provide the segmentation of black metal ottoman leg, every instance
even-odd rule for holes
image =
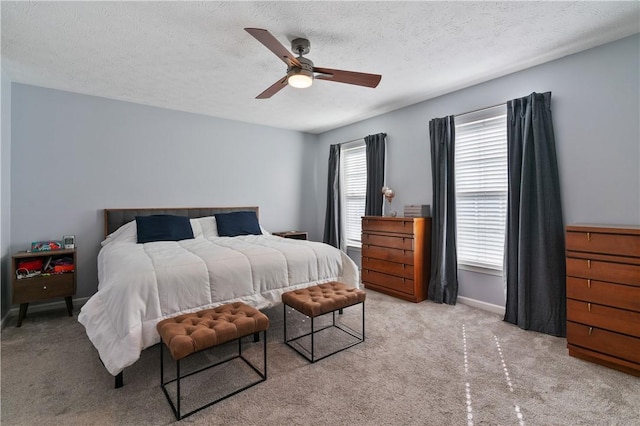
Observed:
[[[181,406],[180,381],[180,360],[176,360],[177,380],[177,419],[181,421]]]
[[[315,362],[314,349],[315,348],[314,343],[314,317],[311,317],[311,358],[312,358],[311,362],[313,363]]]
[[[362,302],[362,341],[366,340],[365,339],[365,304],[366,303]]]
[[[286,344],[287,340],[287,305],[285,304],[283,304],[284,308],[284,341]]]

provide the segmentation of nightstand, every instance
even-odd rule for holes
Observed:
[[[308,234],[307,232],[297,231],[285,231],[281,232],[276,232],[271,235],[279,236],[285,238],[295,239],[302,240],[307,240],[308,238]]]
[[[12,304],[20,304],[17,327],[21,326],[26,315],[29,302],[44,300],[56,297],[64,297],[66,304],[68,315],[72,316],[73,306],[72,297],[76,292],[76,249],[62,249],[53,251],[33,252],[19,252],[13,255],[11,268],[12,278]]]

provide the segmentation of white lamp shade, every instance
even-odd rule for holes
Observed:
[[[307,88],[311,86],[313,82],[313,79],[307,75],[299,73],[300,74],[293,74],[288,77],[288,84],[296,88]]]

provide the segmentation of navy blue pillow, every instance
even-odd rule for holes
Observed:
[[[215,214],[218,232],[219,236],[228,236],[230,237],[242,235],[260,235],[262,234],[256,214],[254,211],[240,211],[236,212],[220,214]]]
[[[184,216],[162,215],[152,215],[148,216],[136,216],[137,238],[137,243],[145,243],[159,241],[176,241],[194,238],[193,232],[189,218]]]

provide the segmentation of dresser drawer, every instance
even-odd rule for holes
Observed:
[[[408,250],[389,248],[382,247],[363,244],[362,247],[362,253],[367,257],[407,264],[412,266],[414,263],[414,250]]]
[[[593,280],[571,277],[567,277],[567,298],[579,300],[630,310],[640,311],[640,287],[616,284]]]
[[[640,257],[640,235],[635,235],[615,234],[595,232],[589,232],[567,231],[566,236],[566,249],[570,251],[579,251],[595,253],[602,253],[634,257]]]
[[[568,276],[632,285],[636,286],[640,286],[640,266],[631,264],[610,262],[580,258],[566,257],[566,272]]]
[[[373,284],[376,286],[387,288],[410,295],[415,295],[415,284],[413,279],[408,279],[401,277],[389,275],[365,269],[363,269],[361,279],[366,288],[368,284]]]
[[[597,328],[568,321],[567,324],[567,341],[569,344],[583,347],[602,353],[606,354],[636,363],[640,363],[640,339],[633,337]]]
[[[26,303],[37,300],[41,300],[56,297],[62,297],[71,296],[75,293],[74,278],[74,273],[63,274],[30,278],[21,279],[14,281],[12,302],[15,304],[20,303]]]
[[[588,302],[569,299],[567,301],[567,320],[583,324],[634,336],[640,338],[640,312],[635,312],[627,310],[614,308]]]
[[[362,220],[362,231],[397,233],[413,235],[414,231],[414,223],[413,219],[397,219],[387,218],[365,217]]]
[[[385,235],[366,233],[362,233],[362,244],[384,247],[408,250],[413,250],[414,246],[414,239],[411,237],[389,236]]]
[[[362,256],[362,270],[367,269],[391,275],[412,279],[414,278],[414,269],[413,265],[409,265],[377,259]]]

